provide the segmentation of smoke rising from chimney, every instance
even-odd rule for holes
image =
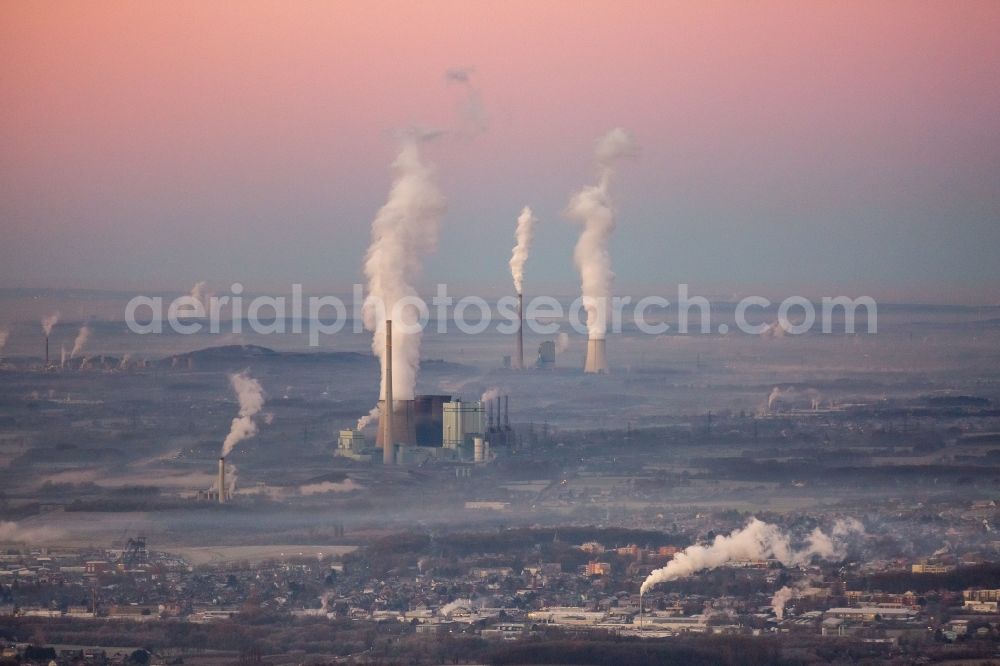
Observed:
[[[88,324],[83,324],[79,330],[70,353],[70,358],[74,358],[81,353],[89,340],[91,334],[91,330]]]
[[[385,398],[385,321],[387,317],[402,317],[393,327],[394,400],[412,400],[419,364],[421,335],[416,307],[409,305],[394,313],[401,299],[417,297],[417,293],[412,284],[421,272],[423,257],[435,249],[441,218],[445,209],[445,199],[436,184],[433,170],[422,161],[419,150],[419,135],[411,133],[403,137],[399,152],[393,164],[395,178],[387,201],[379,211],[372,224],[372,241],[366,255],[364,271],[368,281],[368,294],[363,307],[363,316],[366,329],[373,332],[372,350],[382,363],[382,383],[379,399]]]
[[[655,585],[688,577],[699,571],[716,568],[734,560],[759,560],[773,558],[787,566],[791,566],[807,563],[815,556],[825,559],[840,559],[846,555],[846,538],[862,529],[859,521],[840,521],[834,526],[831,537],[817,528],[810,534],[802,548],[797,549],[792,546],[790,537],[777,526],[753,517],[745,528],[735,530],[728,535],[718,535],[710,545],[695,544],[678,553],[665,567],[653,571],[642,583],[639,593],[644,594]]]
[[[0,328],[0,352],[5,347],[9,336],[9,331],[5,328]]]
[[[49,337],[50,336],[54,327],[58,322],[61,314],[57,311],[43,318],[41,323],[45,337]]]
[[[588,333],[591,339],[603,339],[606,333],[608,308],[614,274],[612,270],[608,244],[615,227],[615,213],[609,190],[615,164],[620,158],[636,155],[637,147],[630,135],[623,128],[615,128],[599,139],[596,143],[595,154],[598,166],[598,184],[586,186],[572,197],[566,212],[567,216],[581,223],[583,228],[574,251],[574,262],[580,272],[583,301],[587,314]]]
[[[252,437],[256,435],[258,430],[254,418],[261,410],[264,404],[264,393],[259,381],[251,377],[246,370],[229,376],[231,385],[238,398],[240,409],[237,417],[232,420],[231,429],[224,441],[221,454],[222,458],[227,456],[239,442]]]
[[[525,206],[517,220],[517,225],[515,233],[516,244],[512,251],[512,255],[509,262],[515,289],[517,294],[523,294],[523,282],[524,266],[529,255],[534,235],[534,228],[538,220],[533,214],[530,207]]]

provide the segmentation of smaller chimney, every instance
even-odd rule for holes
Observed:
[[[517,342],[517,346],[516,369],[520,370],[524,369],[523,329],[524,318],[523,317],[523,293],[518,293],[518,319]]]
[[[386,371],[384,408],[380,418],[384,426],[383,443],[383,464],[392,465],[395,461],[395,444],[393,430],[393,417],[394,409],[392,363],[392,337],[391,320],[386,320],[385,325],[386,336],[385,343],[385,365]]]
[[[219,503],[223,505],[226,501],[227,490],[226,492],[225,466],[225,457],[219,457],[218,478],[218,495]]]

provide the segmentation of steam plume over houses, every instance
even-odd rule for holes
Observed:
[[[383,365],[380,399],[385,398],[385,321],[389,318],[399,318],[393,332],[394,400],[412,400],[419,364],[421,333],[417,328],[418,312],[414,306],[397,307],[401,300],[414,298],[418,295],[412,284],[421,272],[423,257],[435,249],[441,217],[445,209],[445,199],[436,186],[432,169],[421,160],[418,134],[412,132],[403,137],[399,152],[393,164],[395,178],[387,201],[379,211],[372,224],[372,241],[366,256],[364,270],[368,283],[368,291],[363,310],[365,328],[373,332],[372,349]]]
[[[846,554],[846,540],[851,534],[863,531],[861,524],[857,520],[838,521],[829,536],[818,528],[811,533],[800,548],[793,547],[790,536],[782,531],[778,526],[752,518],[746,527],[734,531],[727,535],[718,535],[713,542],[707,545],[692,545],[676,555],[665,567],[653,571],[642,583],[639,594],[644,594],[657,584],[685,578],[699,571],[716,568],[734,560],[752,560],[773,558],[788,566],[808,563],[814,556],[826,559],[843,558]]]
[[[614,128],[596,142],[595,155],[598,166],[598,184],[587,186],[573,196],[566,212],[569,217],[581,223],[583,228],[574,251],[574,262],[580,272],[583,302],[587,315],[588,345],[585,373],[602,373],[608,370],[605,352],[605,340],[612,283],[614,278],[608,244],[616,225],[615,213],[609,190],[616,162],[623,157],[634,155],[637,149],[633,139],[624,129]]]

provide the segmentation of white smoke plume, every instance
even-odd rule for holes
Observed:
[[[777,620],[781,620],[784,618],[785,608],[788,602],[794,598],[799,596],[812,585],[813,579],[806,578],[796,582],[791,586],[784,586],[775,592],[771,601],[771,605]]]
[[[43,318],[41,323],[45,337],[49,337],[50,336],[54,327],[58,322],[61,314],[57,311]]]
[[[509,263],[516,293],[523,294],[523,284],[524,266],[528,258],[534,235],[534,229],[538,219],[534,216],[530,207],[525,206],[517,220],[517,225],[515,233],[516,244],[512,251],[512,255]]]
[[[356,430],[360,431],[365,429],[369,424],[377,420],[379,416],[379,408],[376,406],[370,410],[370,412],[358,419],[356,426]]]
[[[782,586],[774,595],[771,601],[771,605],[776,617],[779,621],[783,619],[784,615],[784,610],[787,602],[791,600],[793,596],[793,589],[788,586]]]
[[[421,272],[423,257],[435,249],[441,218],[445,209],[445,199],[436,185],[433,170],[420,159],[419,138],[411,133],[403,138],[399,153],[393,164],[395,178],[387,202],[379,211],[372,224],[372,241],[366,255],[364,271],[368,281],[368,293],[363,309],[364,327],[374,333],[372,347],[374,354],[380,359],[383,371],[380,398],[385,398],[385,318],[393,317],[393,396],[396,401],[413,399],[419,363],[421,335],[416,307],[405,303],[399,306],[401,299],[412,299],[418,295],[412,284]]]
[[[484,106],[478,89],[473,82],[474,68],[449,68],[445,73],[445,80],[450,84],[455,84],[460,86],[465,90],[466,96],[459,110],[461,122],[460,134],[469,137],[473,137],[486,131],[489,126],[489,118]]]
[[[200,305],[200,312],[194,304],[182,311],[181,315],[187,317],[206,317],[209,313],[209,300],[212,295],[207,288],[207,283],[204,281],[198,281],[193,286],[188,295],[192,299]]]
[[[31,544],[51,542],[62,537],[64,533],[56,528],[42,527],[22,527],[18,523],[11,521],[0,521],[0,543],[20,543]]]
[[[88,324],[83,324],[79,330],[74,342],[73,347],[70,353],[70,358],[74,358],[84,350],[84,348],[89,340],[91,334],[91,330]]]
[[[68,353],[65,344],[62,344],[60,354],[60,367],[64,369],[67,358]]]
[[[0,352],[5,347],[9,336],[9,330],[5,328],[0,328]]]
[[[580,272],[584,308],[586,309],[588,332],[591,339],[603,339],[606,333],[609,302],[614,274],[612,270],[608,244],[616,225],[614,209],[609,190],[615,163],[622,158],[636,154],[637,148],[631,136],[623,128],[615,128],[597,141],[595,153],[599,170],[598,184],[585,187],[573,196],[566,212],[569,217],[581,223],[583,228],[574,251],[574,262]]]
[[[785,403],[789,403],[797,399],[800,394],[794,387],[790,387],[784,390],[777,386],[772,389],[768,396],[767,405],[767,411],[773,411],[779,402]],[[822,403],[822,394],[814,388],[808,388],[802,394],[805,398],[809,400],[810,408],[816,410],[820,408]]]
[[[356,491],[365,489],[363,485],[359,484],[352,479],[348,478],[343,481],[337,482],[332,482],[328,481],[310,484],[305,484],[299,487],[300,495],[310,496],[310,495],[330,493],[344,493]]]
[[[768,324],[761,334],[761,338],[770,339],[781,338],[785,336],[791,324],[785,319],[779,319],[774,322]]]
[[[570,342],[570,338],[568,334],[564,332],[560,332],[557,337],[555,343],[555,350],[556,354],[560,354],[564,352],[569,348]]]
[[[484,403],[491,400],[495,400],[497,398],[501,395],[500,388],[492,387],[483,393],[480,399]]]
[[[451,614],[460,609],[472,609],[473,607],[471,599],[457,599],[444,605],[438,611],[438,615],[442,617],[450,616]]]
[[[248,371],[229,375],[230,383],[237,396],[240,407],[238,416],[232,420],[231,430],[224,441],[221,456],[226,457],[238,443],[257,434],[257,426],[253,418],[261,411],[264,404],[264,393],[259,381],[249,376]]]
[[[840,528],[840,535],[832,538],[817,528],[809,536],[801,548],[793,547],[790,537],[777,526],[753,517],[745,528],[735,530],[728,535],[718,535],[712,543],[707,545],[695,544],[678,553],[665,567],[653,571],[642,583],[639,594],[644,594],[655,585],[688,577],[699,571],[716,568],[734,560],[759,560],[773,558],[787,566],[791,566],[807,563],[815,556],[825,559],[839,559],[846,555],[846,538],[854,531],[849,523],[843,523]]]
[[[774,404],[781,398],[784,393],[780,388],[776,386],[772,390],[769,395],[767,401],[767,408],[769,411],[773,409]]]
[[[238,466],[228,463],[226,465],[226,492],[229,497],[233,497],[235,494],[236,486],[238,478]]]

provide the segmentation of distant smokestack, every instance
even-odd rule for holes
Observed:
[[[219,457],[218,478],[218,497],[220,505],[226,503],[226,491],[225,468],[225,457]]]
[[[516,367],[519,371],[524,369],[524,358],[523,335],[524,318],[523,313],[523,293],[518,293],[518,321]]]
[[[609,370],[606,357],[605,338],[589,338],[584,373],[607,374]]]
[[[504,425],[508,430],[510,425],[509,422],[509,395],[504,395]]]
[[[494,427],[493,408],[493,402],[492,398],[487,400],[487,412],[488,416],[487,427],[487,431],[492,431]]]
[[[49,338],[55,325],[57,324],[61,314],[57,311],[43,318],[41,323],[45,337],[45,366],[47,367],[50,361],[49,354]]]
[[[385,402],[381,417],[384,429],[383,434],[383,464],[388,465],[393,464],[394,460],[393,415],[394,410],[392,364],[393,351],[392,346],[392,339],[391,320],[386,320],[385,325]]]

